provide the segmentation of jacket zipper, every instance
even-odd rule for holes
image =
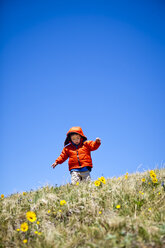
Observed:
[[[79,164],[80,168],[81,167],[80,160],[79,161],[78,149],[77,151],[77,156]]]

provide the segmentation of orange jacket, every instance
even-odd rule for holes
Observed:
[[[92,162],[92,160],[90,152],[95,150],[102,144],[95,141],[87,141],[87,139],[82,130],[80,127],[73,127],[68,131],[66,139],[64,144],[65,146],[62,151],[62,152],[58,158],[57,157],[56,161],[58,164],[62,164],[63,162],[69,158],[69,163],[68,161],[69,168],[69,172],[71,169],[78,168],[82,168],[86,166],[93,167]],[[80,135],[81,135],[81,139],[80,143],[77,148],[74,146],[70,140],[70,137],[69,137],[71,133],[76,133]]]

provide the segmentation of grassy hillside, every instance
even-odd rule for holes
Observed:
[[[84,182],[74,186],[69,184],[63,186],[57,187],[46,186],[35,191],[25,192],[5,197],[1,194],[0,205],[0,248],[7,247],[27,247],[60,248],[89,247],[93,248],[120,247],[165,247],[165,189],[162,182],[165,181],[165,169],[149,171],[143,173],[127,174],[117,178],[100,179],[100,186],[98,182]]]

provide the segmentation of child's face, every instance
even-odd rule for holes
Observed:
[[[78,134],[75,134],[71,135],[71,141],[77,145],[79,144],[81,140],[81,136]]]

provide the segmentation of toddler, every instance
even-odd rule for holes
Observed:
[[[86,136],[84,135],[82,130],[81,127],[73,127],[67,132],[67,136],[64,143],[64,147],[61,154],[60,155],[52,165],[53,169],[54,168],[59,164],[63,164],[62,163],[69,158],[68,166],[69,164],[69,170],[71,174],[71,183],[74,184],[83,180],[89,181],[91,180],[90,173],[91,170],[93,166],[92,164],[91,151],[97,150],[101,143],[100,137],[95,139],[97,140],[93,141],[87,140]]]

